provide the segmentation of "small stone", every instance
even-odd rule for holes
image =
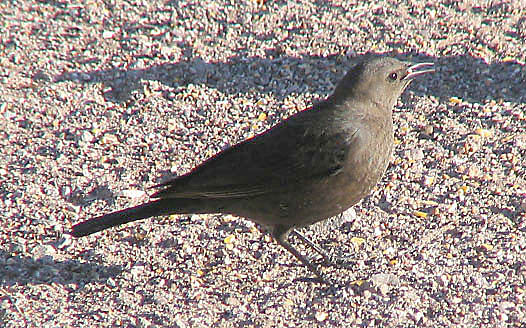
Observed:
[[[474,134],[472,134],[467,136],[463,145],[464,151],[464,152],[469,153],[476,152],[481,149],[482,143],[482,139],[480,135]]]
[[[434,127],[431,125],[430,124],[426,125],[423,129],[423,133],[425,133],[427,135],[432,135],[434,131]]]
[[[105,30],[104,32],[103,30],[102,37],[105,39],[110,39],[114,37],[115,36],[115,32],[113,31],[109,31]]]
[[[262,276],[262,280],[265,281],[272,281],[272,276],[270,272],[266,271],[264,272],[263,272]],[[268,286],[265,287],[265,288],[266,289]]]
[[[499,304],[499,308],[503,311],[511,311],[515,309],[515,304],[509,301],[504,301]]]
[[[146,195],[145,191],[141,190],[130,189],[124,190],[117,194],[122,197],[134,198],[138,198],[142,197]]]
[[[168,130],[169,132],[173,132],[177,130],[178,128],[178,120],[175,119],[175,118],[172,118],[168,119]]]
[[[447,207],[447,212],[451,214],[455,213],[457,211],[458,207],[458,206],[456,201],[455,201],[450,204],[445,206]]]
[[[145,270],[145,267],[142,265],[135,265],[130,269],[130,273],[134,276],[132,277],[137,280],[142,275]]]
[[[365,241],[365,239],[364,238],[356,237],[352,237],[351,239],[351,243],[356,247],[360,247]]]
[[[503,312],[497,312],[497,317],[503,322],[504,322],[508,321],[508,317],[509,318],[507,314]]]
[[[60,191],[61,195],[65,198],[68,198],[71,194],[72,190],[70,186],[64,186],[62,187],[61,187]]]
[[[450,279],[449,275],[445,274],[441,274],[443,275],[440,275],[438,280],[441,286],[443,287],[447,287],[449,284]]]
[[[57,255],[56,248],[52,245],[48,244],[46,245],[40,245],[36,246],[33,250],[33,258],[37,260],[41,260],[45,262],[52,262],[56,255]]]
[[[514,137],[514,146],[520,149],[526,149],[526,134],[519,134]]]
[[[490,244],[486,243],[482,243],[484,244],[481,244],[481,248],[486,251],[492,251],[494,248],[494,246]]]
[[[102,138],[101,140],[103,144],[118,144],[119,142],[118,138],[115,135],[111,134],[105,134]]]
[[[232,244],[235,240],[235,234],[234,236],[233,234],[228,236],[224,239],[224,243],[227,244]]]
[[[434,182],[435,181],[434,177],[430,176],[426,176],[422,178],[424,179],[423,180],[422,183],[426,186],[431,186]]]
[[[258,120],[261,121],[265,121],[267,117],[267,114],[265,113],[261,113],[260,115],[259,113]]]
[[[455,104],[460,104],[462,103],[462,99],[461,99],[457,97],[450,97],[449,100],[450,103]]]
[[[387,274],[377,273],[379,274],[374,274],[371,278],[372,283],[376,286],[382,295],[386,295],[392,288],[398,286],[400,283],[400,281],[396,275],[392,274]]]
[[[94,141],[94,137],[92,133],[89,131],[85,131],[82,133],[81,140],[85,142],[90,143]]]
[[[328,313],[323,311],[318,311],[317,313],[316,311],[315,317],[318,322],[320,322],[325,321],[328,317]]]
[[[479,128],[474,131],[475,133],[476,134],[484,138],[488,138],[492,136],[493,134],[491,130],[490,130]]]
[[[482,172],[478,166],[473,164],[474,165],[470,165],[465,171],[465,173],[468,177],[473,178],[479,178],[482,174]]]
[[[424,159],[424,154],[422,150],[418,148],[414,148],[406,151],[404,153],[405,158],[406,158],[411,161],[418,161]]]
[[[389,257],[394,257],[396,254],[396,249],[393,247],[391,246],[387,248],[383,251],[383,254]]]
[[[427,218],[427,214],[428,215],[426,212],[418,211],[414,211],[413,214],[418,217],[423,218]]]

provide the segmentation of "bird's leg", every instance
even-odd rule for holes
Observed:
[[[309,239],[299,232],[294,229],[290,231],[290,232],[294,233],[298,238],[310,247],[320,255],[322,256],[325,261],[326,262],[330,264],[331,262],[332,264],[332,259],[330,255],[323,249],[317,245],[315,244]]]
[[[324,278],[320,271],[306,258],[288,242],[287,238],[291,228],[280,225],[275,225],[272,230],[271,233],[273,237],[278,243],[292,254],[305,266],[313,273],[314,273],[321,282],[329,284],[328,280]]]
[[[347,259],[337,256],[335,257],[330,255],[323,249],[296,230],[291,230],[298,238],[310,247],[320,255],[322,256],[324,260],[327,264],[339,267],[346,267],[352,264],[352,260],[351,262]]]

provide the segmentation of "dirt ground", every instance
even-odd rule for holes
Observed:
[[[412,327],[526,327],[526,4],[522,1],[265,1],[69,1],[20,1],[0,1],[0,326],[5,327]],[[345,266],[322,266],[322,271],[340,284],[329,286],[313,282],[310,273],[252,222],[226,215],[196,215],[153,218],[75,240],[67,234],[73,224],[97,215],[147,201],[151,186],[171,175],[182,174],[220,150],[256,134],[330,94],[340,77],[366,52],[387,53],[405,60],[435,63],[437,73],[415,80],[395,106],[396,148],[389,169],[371,196],[339,217],[301,230],[331,254],[349,259]]]

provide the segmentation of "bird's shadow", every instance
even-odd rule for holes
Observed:
[[[323,57],[305,54],[300,57],[292,57],[272,49],[266,51],[267,55],[263,57],[236,55],[225,61],[208,62],[193,55],[194,51],[190,45],[179,43],[186,57],[176,62],[169,62],[140,69],[118,69],[75,71],[67,71],[54,77],[53,83],[68,81],[79,83],[101,83],[103,87],[101,91],[105,100],[117,103],[132,102],[134,92],[144,93],[143,81],[157,81],[172,88],[175,95],[190,85],[205,85],[227,94],[240,95],[252,92],[260,94],[271,94],[280,101],[291,95],[306,92],[317,93],[322,98],[330,93],[339,80],[359,58],[336,54]],[[436,70],[435,76],[423,78],[418,84],[426,88],[412,88],[416,94],[429,94],[439,99],[457,97],[470,102],[483,103],[492,100],[513,102],[517,103],[526,101],[526,95],[523,91],[523,87],[526,82],[526,71],[523,64],[512,60],[503,62],[487,63],[482,59],[466,55],[437,57],[415,52],[395,53],[389,53],[399,59],[420,62],[434,62]],[[322,83],[318,81],[329,81],[332,83]],[[130,61],[138,61],[140,56]],[[166,99],[170,99],[169,95],[165,94]]]
[[[54,77],[54,81],[74,81],[80,83],[104,83],[103,94],[107,101],[120,102],[128,101],[134,91],[142,92],[141,80],[158,81],[167,85],[184,88],[190,84],[203,84],[229,94],[241,94],[255,89],[260,93],[271,93],[279,99],[293,93],[312,91],[325,95],[332,91],[332,87],[318,82],[318,78],[327,78],[335,84],[348,68],[353,59],[337,54],[322,57],[305,54],[299,57],[288,56],[279,45],[266,49],[264,57],[247,56],[249,49],[242,47],[236,50],[238,54],[225,61],[208,62],[200,58],[192,45],[183,40],[176,40],[170,43],[175,52],[179,51],[181,60],[161,64],[139,69],[122,69],[66,71]],[[524,64],[513,61],[487,63],[483,59],[467,55],[470,51],[469,45],[453,44],[448,46],[449,50],[459,55],[436,57],[421,53],[402,52],[398,57],[435,62],[440,77],[435,79],[430,91],[437,97],[447,97],[456,96],[474,102],[482,103],[489,99],[517,102],[526,101],[526,95],[523,90],[526,79]],[[122,37],[118,46],[125,51],[130,66],[137,65],[143,58],[161,55],[154,52],[146,54],[127,37]],[[144,24],[139,22],[122,27],[128,35],[142,33],[156,29],[163,30],[173,22],[169,19]],[[526,19],[521,17],[506,34],[508,37],[519,40],[524,37],[523,26]],[[315,1],[311,4],[321,13],[328,6],[338,11],[342,16],[348,14],[348,8],[323,1]],[[264,6],[257,5],[249,8],[251,22],[263,19],[271,9]],[[276,39],[276,33],[272,30],[263,32],[242,32],[243,36],[259,40]],[[227,32],[225,27],[234,23],[243,24],[242,20],[233,22],[220,15],[213,18],[216,24],[222,28],[218,33],[223,35]],[[71,55],[73,65],[87,66],[100,59],[85,56]],[[403,42],[383,41],[394,50],[398,52],[408,46]],[[295,27],[282,27],[291,35],[304,36],[304,31]],[[494,47],[491,42],[482,39],[477,40],[480,46],[491,51]],[[503,10],[503,4],[497,3],[486,8],[489,13]],[[273,6],[284,7],[289,4],[285,1],[274,1]],[[170,0],[165,5],[176,7],[181,5],[177,0]],[[163,43],[163,34],[152,38]],[[64,7],[60,2],[50,2],[55,6]],[[381,10],[377,14],[381,16],[387,14]],[[480,8],[475,7],[471,9],[476,13]],[[380,30],[384,27],[380,25],[375,28]],[[356,20],[361,16],[356,12]]]
[[[344,56],[335,55],[328,57],[309,56],[299,57],[281,56],[275,57],[271,50],[268,57],[252,57],[234,56],[223,62],[207,62],[199,58],[194,57],[171,63],[165,63],[142,69],[118,69],[83,71],[73,71],[65,72],[54,77],[54,82],[72,81],[78,83],[102,83],[102,94],[105,100],[117,103],[130,102],[134,92],[143,92],[143,80],[159,82],[172,88],[176,94],[191,84],[196,85],[205,85],[210,88],[214,88],[224,93],[240,95],[252,92],[268,94],[272,94],[278,99],[283,99],[290,95],[311,91],[319,92],[320,85],[316,80],[323,79],[333,79],[342,76],[348,67],[341,60],[346,60]],[[320,70],[315,72],[316,78],[306,80],[312,70],[311,66]],[[329,93],[333,88],[329,86],[320,90],[324,93]],[[337,66],[337,74],[332,73]],[[169,94],[164,95],[169,99]]]
[[[0,267],[0,285],[5,286],[36,284],[47,284],[54,283],[64,285],[68,285],[72,283],[82,285],[94,281],[104,281],[112,277],[118,276],[123,270],[120,265],[111,265],[95,264],[98,262],[93,255],[89,255],[89,262],[83,262],[69,259],[57,260],[49,256],[44,256],[38,259],[27,256],[13,254],[4,250],[0,250],[0,256],[2,264]]]

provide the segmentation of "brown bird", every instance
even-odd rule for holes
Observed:
[[[73,226],[71,234],[76,237],[85,236],[108,228],[148,217],[175,214],[206,213],[226,213],[246,218],[268,228],[275,240],[297,258],[321,280],[326,281],[320,271],[294,247],[288,241],[288,233],[293,232],[304,242],[327,259],[327,255],[321,249],[297,232],[294,228],[309,225],[336,215],[346,210],[368,195],[386,170],[393,148],[393,132],[392,109],[397,99],[414,78],[425,73],[433,72],[431,63],[412,64],[387,57],[373,57],[369,56],[353,67],[338,84],[333,94],[323,101],[290,117],[272,128],[250,139],[244,141],[211,157],[188,173],[155,186],[160,189],[151,196],[154,200],[141,205],[93,218]]]

